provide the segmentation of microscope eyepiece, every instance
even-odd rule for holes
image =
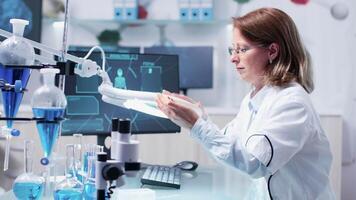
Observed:
[[[130,134],[131,128],[131,123],[130,119],[120,119],[119,124],[119,132],[122,134]]]
[[[97,155],[97,161],[102,162],[106,162],[107,160],[107,153],[103,152],[98,152]]]

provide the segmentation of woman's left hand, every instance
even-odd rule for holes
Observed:
[[[156,99],[157,104],[161,111],[165,113],[173,122],[182,127],[190,129],[194,126],[195,122],[198,120],[199,116],[194,110],[187,107],[181,105],[174,101],[174,99],[170,98],[170,96],[174,96],[186,100],[188,100],[181,96],[183,95],[176,95],[166,92],[162,93],[164,94],[158,94],[157,98]]]

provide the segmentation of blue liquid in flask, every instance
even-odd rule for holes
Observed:
[[[95,182],[93,181],[87,181],[89,182],[85,183],[84,188],[84,193],[83,191],[84,195],[83,193],[84,198],[82,199],[87,200],[95,200],[97,196],[96,197],[96,193]]]
[[[16,117],[19,107],[23,97],[23,93],[21,92],[9,91],[2,91],[3,104],[5,116],[11,118]],[[6,68],[0,64],[0,78],[4,80],[7,83],[14,85],[16,80],[21,80],[22,86],[24,88],[26,88],[27,82],[28,82],[31,71],[30,69],[14,69]],[[13,122],[12,120],[7,120],[7,126],[8,128],[12,128]]]
[[[74,189],[65,189],[61,190],[56,190],[54,194],[54,199],[57,200],[82,200],[82,192]]]
[[[43,191],[43,183],[25,182],[18,182],[20,183],[15,183],[13,187],[13,191],[16,197],[21,200],[36,200],[40,199]]]
[[[17,93],[13,92],[3,91],[2,94],[4,104],[4,108],[5,116],[11,118],[12,118],[16,117],[17,111],[18,113],[19,106],[22,100],[23,94],[21,93]],[[7,126],[8,128],[12,128],[13,125],[13,121],[11,120],[7,120]]]
[[[44,121],[37,121],[37,127],[40,137],[41,142],[44,152],[44,156],[48,158],[50,155],[52,151],[53,145],[55,144],[59,134],[60,128],[60,122],[57,118],[63,118],[65,110],[64,108],[54,107],[56,108],[33,108],[33,113],[36,118],[44,118]]]

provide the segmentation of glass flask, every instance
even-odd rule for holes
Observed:
[[[92,155],[87,157],[88,161],[88,167],[87,165],[88,171],[87,176],[84,184],[83,199],[86,200],[95,200],[97,196],[96,197],[95,179],[95,167],[96,155]]]
[[[44,179],[41,177],[34,174],[32,170],[33,162],[33,155],[34,142],[31,140],[26,140],[24,143],[24,167],[25,173],[22,174],[15,179],[13,186],[13,192],[18,200],[36,200],[41,199],[42,191],[43,193],[44,183]]]
[[[66,162],[65,175],[66,177],[62,182],[58,183],[55,189],[54,194],[54,199],[57,200],[82,200],[83,186],[83,184],[77,179],[75,165],[74,145],[72,144],[66,146]]]
[[[83,135],[79,133],[75,133],[77,134],[73,134],[74,148],[75,163],[75,167],[77,174],[76,174],[79,181],[83,182],[83,179],[80,173],[82,169],[82,162],[83,148],[82,139]]]
[[[55,86],[55,75],[59,73],[59,69],[47,68],[39,70],[43,77],[43,85],[34,92],[31,103],[33,111],[34,117],[38,118],[36,123],[45,157],[41,159],[41,163],[46,166],[49,162],[49,158],[51,154],[60,132],[61,120],[63,119],[67,103],[66,98],[64,94],[60,89]]]
[[[10,19],[10,23],[12,24],[13,34],[12,36],[4,40],[0,45],[0,63],[3,65],[22,65],[26,66],[34,64],[34,58],[35,54],[33,46],[29,43],[23,39],[23,35],[25,26],[29,24],[29,21],[20,19]],[[5,80],[5,82],[9,84],[14,85],[16,80],[21,80],[22,87],[25,88],[27,84],[30,74],[30,69],[24,69],[20,68],[10,69],[4,68],[2,65],[0,72],[1,79]],[[15,117],[22,99],[23,93],[21,92],[7,91],[3,90],[3,95],[4,109],[6,117]],[[12,126],[12,121],[8,119],[7,125],[10,129]]]
[[[22,38],[24,32],[25,26],[29,24],[29,21],[18,19],[11,19],[10,22],[12,24],[13,32],[12,36],[4,40],[0,45],[0,80],[2,86],[7,84],[17,86],[18,89],[20,85],[22,88],[26,88],[30,75],[31,70],[28,68],[7,68],[2,65],[34,65],[34,58],[35,54],[34,49],[31,44],[30,44]],[[16,117],[19,107],[23,97],[24,92],[8,89],[2,89],[3,109],[6,117],[11,118]],[[6,138],[6,144],[4,164],[4,172],[8,169],[9,160],[10,142],[12,136],[19,136],[17,135],[6,134],[10,131],[4,131],[5,128],[11,129],[13,124],[13,120],[7,120],[7,126],[2,128],[2,131]]]
[[[25,27],[25,26],[29,24],[29,21],[20,19],[10,19],[10,23],[12,24],[13,31],[13,35],[7,39],[3,41],[0,45],[0,62],[4,65],[33,65],[34,63],[35,54],[34,49],[30,43],[23,39],[23,35]]]

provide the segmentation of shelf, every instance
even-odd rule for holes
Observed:
[[[112,29],[116,27],[118,28],[119,32],[121,32],[128,28],[140,27],[148,25],[149,26],[155,26],[159,31],[159,38],[158,45],[169,46],[173,44],[166,36],[166,30],[167,26],[176,25],[188,26],[192,27],[211,26],[226,26],[232,23],[232,19],[220,19],[205,21],[193,21],[171,20],[155,20],[151,19],[139,20],[129,20],[123,21],[125,20],[103,19],[79,19],[71,18],[69,20],[69,24],[76,25],[80,27],[84,28],[91,32],[95,33],[95,31],[104,27],[106,28],[110,27]],[[43,22],[47,24],[51,24],[56,27],[55,23],[63,22],[63,19],[56,18],[52,18],[44,17]],[[61,28],[64,25],[60,24]]]
[[[227,19],[221,19],[206,21],[192,21],[170,20],[154,20],[150,19],[144,20],[125,20],[127,21],[122,20],[98,19],[70,19],[69,22],[72,23],[84,25],[88,24],[92,25],[97,24],[111,24],[128,26],[133,25],[151,25],[162,26],[174,24],[177,25],[226,25],[231,24],[231,20]],[[51,23],[63,21],[62,19],[54,18],[43,18],[44,22]]]

